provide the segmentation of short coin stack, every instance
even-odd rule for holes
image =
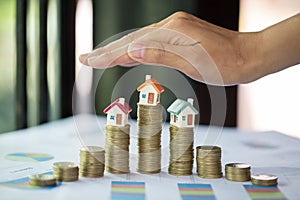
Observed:
[[[80,149],[80,176],[89,178],[93,178],[102,177],[104,173],[104,172],[105,153],[104,148],[96,146],[85,146]]]
[[[212,178],[210,179],[217,178],[221,178],[222,176],[221,154],[221,148],[217,146],[198,146],[196,149],[197,172],[197,175],[202,178]]]
[[[55,177],[57,181],[61,181],[65,182],[76,181],[78,180],[78,167],[75,163],[71,162],[55,162],[54,164],[53,162],[54,177]]]
[[[256,174],[258,175],[253,175],[251,176],[251,180],[252,184],[256,185],[265,186],[272,186],[277,185],[277,183],[278,177],[274,175],[266,174]]]
[[[226,179],[230,180],[231,181],[243,182],[248,181],[251,179],[251,174],[250,170],[251,166],[249,164],[241,163],[229,163],[225,165],[225,173]]]
[[[120,126],[116,126],[106,125],[106,136],[105,157],[106,157],[105,164],[106,171],[115,174],[120,174],[129,173],[129,154],[130,132],[130,125],[126,124],[124,127]]]
[[[53,175],[49,174],[35,174],[37,175],[33,175],[29,176],[29,183],[30,185],[43,187],[54,186],[56,185],[56,179]]]
[[[160,104],[153,106],[144,105],[138,104],[138,160],[138,164],[137,171],[141,173],[150,174],[159,173],[161,169],[161,140],[162,118],[162,107]]]
[[[194,137],[193,128],[178,128],[177,126],[171,125],[169,129],[170,133],[170,157],[169,166],[168,170],[170,174],[178,176],[190,175],[192,174],[193,164],[194,153],[193,150],[193,143]]]

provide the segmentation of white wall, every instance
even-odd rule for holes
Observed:
[[[273,75],[270,75],[252,83],[239,86],[238,103],[238,127],[243,129],[263,131],[270,130],[275,130],[293,136],[300,138],[300,66],[295,66]],[[240,9],[240,31],[257,31],[283,20],[299,12],[300,12],[300,0],[241,0]]]

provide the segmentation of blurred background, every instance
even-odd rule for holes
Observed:
[[[212,23],[232,30],[247,31],[258,31],[295,14],[300,11],[300,1],[290,0],[230,0],[226,1],[206,0],[191,0],[187,1],[177,0],[170,1],[166,0],[63,0],[0,0],[0,41],[1,45],[0,62],[0,133],[33,126],[79,113],[92,113],[95,109],[97,114],[103,115],[102,109],[110,104],[112,96],[111,92],[121,76],[133,69],[118,67],[103,71],[86,68],[78,62],[79,55],[90,51],[108,38],[121,32],[140,27],[159,21],[177,11],[186,11]],[[275,130],[296,137],[300,137],[299,115],[300,109],[300,95],[299,91],[300,81],[300,70],[298,65],[277,74],[268,76],[252,83],[238,86],[225,87],[227,101],[217,103],[221,110],[226,110],[225,114],[212,111],[211,93],[217,96],[223,92],[223,88],[210,86],[196,82],[185,77],[192,87],[197,96],[197,100],[200,110],[200,124],[224,125],[230,127],[237,127],[241,129],[261,131]],[[162,104],[167,107],[176,97],[168,87],[162,97]],[[152,75],[161,79],[171,79],[167,72]],[[72,101],[74,80],[79,78],[81,84],[74,88],[75,101]],[[133,93],[130,101],[132,108],[136,105],[137,93]],[[143,74],[138,74],[139,79],[144,79]],[[133,111],[131,118],[137,117]],[[99,74],[103,74],[98,83]],[[96,95],[92,96],[95,89]]]

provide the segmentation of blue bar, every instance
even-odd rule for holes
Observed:
[[[178,183],[178,187],[181,188],[211,188],[211,185],[209,184],[188,184]]]
[[[112,181],[112,185],[116,184],[123,185],[143,185],[144,187],[145,183],[143,182],[131,182],[117,181]]]

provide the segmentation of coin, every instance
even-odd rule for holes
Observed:
[[[171,125],[169,129],[170,135],[170,156],[168,172],[173,175],[180,176],[190,175],[192,174],[193,164],[194,154],[193,147],[193,143],[194,137],[193,128],[182,127],[182,128],[172,125]]]
[[[130,124],[129,126],[128,124],[123,127],[116,126],[106,125],[106,134],[105,155],[106,159],[105,163],[106,167],[106,171],[115,174],[122,174],[129,173],[129,155],[130,133]]]
[[[198,176],[202,178],[212,178],[210,179],[220,178],[224,175],[222,174],[221,155],[221,148],[217,146],[211,146],[205,145],[207,146],[200,146],[196,147],[196,152],[197,172]]]
[[[278,184],[277,181],[278,181],[278,177],[274,175],[268,174],[256,174],[251,176],[251,180],[252,184],[256,185],[267,186],[273,186]]]
[[[85,146],[80,149],[80,168],[79,172],[80,176],[90,178],[94,178],[103,177],[104,173],[105,152],[104,148],[97,146]]]
[[[249,181],[251,178],[251,173],[250,171],[251,167],[249,164],[243,163],[229,163],[225,165],[225,176],[227,180],[241,182]]]
[[[34,175],[30,175],[29,178],[29,183],[30,185],[43,187],[54,186],[56,185],[56,179],[53,175],[47,174],[36,174]]]
[[[161,168],[161,140],[162,118],[162,106],[159,104],[155,106],[150,106],[146,105],[138,104],[138,120],[137,118],[138,126],[138,138],[137,142],[138,150],[138,160],[137,171],[141,173],[150,174],[159,173]]]
[[[53,173],[56,180],[65,182],[74,181],[78,180],[78,174],[79,169],[77,165],[75,163],[71,162],[56,162],[52,165],[54,173],[53,171]]]

